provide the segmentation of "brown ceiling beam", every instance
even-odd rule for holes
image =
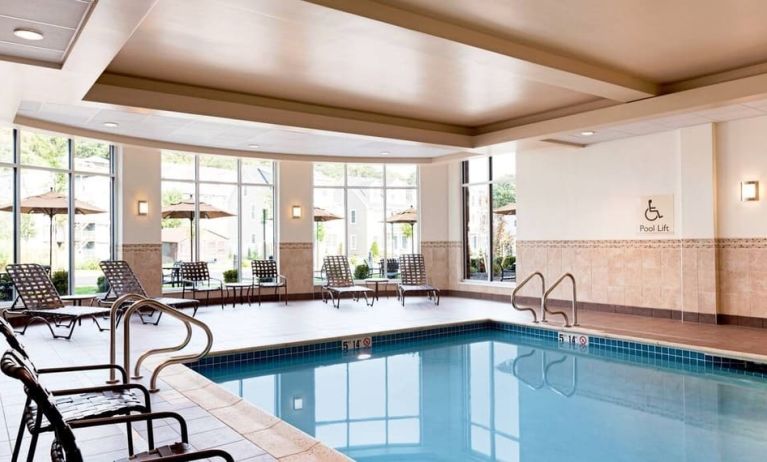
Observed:
[[[85,96],[84,100],[115,105],[191,114],[346,133],[393,139],[399,139],[438,145],[468,148],[472,146],[472,129],[467,127],[319,105],[256,95],[233,92],[162,81],[104,73]]]
[[[514,72],[523,78],[586,94],[621,102],[633,101],[657,95],[659,90],[656,84],[628,74],[537,48],[506,38],[501,37],[381,3],[374,0],[303,0],[307,2],[414,31],[506,56],[512,60]]]
[[[660,117],[742,103],[767,98],[767,73],[691,89],[633,102],[532,122],[495,130],[484,131],[480,128],[474,139],[475,146],[487,146],[516,140],[542,138],[588,130],[596,130],[627,123],[639,122]]]

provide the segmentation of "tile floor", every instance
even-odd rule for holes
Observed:
[[[372,309],[345,299],[339,311],[318,301],[291,302],[289,306],[269,302],[260,307],[244,305],[222,309],[218,306],[202,307],[197,317],[208,324],[214,333],[214,352],[433,325],[488,319],[525,323],[530,321],[529,313],[515,312],[509,304],[449,297],[444,297],[439,308],[424,300],[412,299],[404,309],[393,299],[382,299]],[[339,455],[312,441],[294,441],[296,435],[282,423],[273,421],[267,416],[249,419],[240,412],[244,405],[237,400],[229,401],[206,384],[190,386],[186,367],[174,366],[161,374],[160,391],[152,396],[154,410],[176,410],[188,420],[191,444],[197,448],[219,447],[229,451],[240,461],[295,460],[318,460],[337,459]],[[581,330],[603,334],[688,345],[698,348],[723,350],[734,356],[767,361],[767,330],[735,326],[718,326],[598,312],[581,312]],[[89,322],[78,327],[72,340],[53,340],[43,326],[33,326],[22,339],[38,367],[108,362],[109,353],[109,332],[99,332]],[[112,460],[128,455],[124,425],[77,431],[78,440],[88,461]],[[19,384],[3,376],[0,380],[0,460],[9,459],[25,396]],[[158,326],[142,325],[135,319],[132,324],[132,360],[151,347],[165,346],[183,337],[183,326],[168,316]],[[46,384],[53,388],[102,384],[105,378],[103,373],[45,377]],[[158,444],[179,438],[173,422],[162,422],[156,432]],[[35,460],[49,460],[50,434],[39,442]],[[138,449],[144,445],[145,428],[134,426]],[[204,336],[197,332],[187,350],[200,349]],[[276,435],[266,440],[256,433],[268,428],[274,430]],[[199,399],[199,389],[213,390],[213,394]],[[214,399],[224,400],[216,406]]]

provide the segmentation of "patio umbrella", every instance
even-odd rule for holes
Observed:
[[[20,205],[20,212],[30,214],[42,214],[49,216],[49,266],[52,266],[53,220],[56,215],[68,213],[69,200],[66,194],[52,191],[41,194],[22,198]],[[75,209],[74,213],[83,215],[92,214],[105,213],[106,211],[94,205],[75,199],[74,204]],[[9,212],[13,211],[13,204],[0,206],[0,211],[4,211]]]
[[[395,213],[385,220],[388,223],[395,224],[393,223],[409,224],[411,227],[411,253],[414,253],[414,238],[413,233],[414,225],[417,221],[417,212],[415,208],[411,205],[410,207],[398,213]]]
[[[192,198],[175,203],[171,204],[163,208],[162,214],[162,218],[186,219],[190,220],[190,259],[194,261],[193,228],[196,211],[195,208],[195,202]],[[200,219],[211,219],[227,217],[231,217],[235,215],[231,213],[204,202],[199,202],[199,213]]]
[[[316,223],[332,221],[342,219],[343,217],[335,214],[325,209],[317,207],[313,207],[313,221]],[[319,226],[316,226],[316,241],[319,242]],[[319,247],[317,244],[317,253],[319,256]]]
[[[500,207],[493,210],[493,213],[501,215],[516,215],[516,203],[509,203],[505,205]]]

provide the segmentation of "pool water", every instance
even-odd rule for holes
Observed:
[[[326,352],[298,359],[281,359],[203,368],[199,371],[233,392],[358,461],[521,461],[528,462],[575,461],[742,462],[767,460],[767,380],[668,361],[644,362],[591,347],[591,352],[574,350],[552,341],[526,338],[506,332],[490,330],[434,339],[374,347],[370,359],[356,353]]]

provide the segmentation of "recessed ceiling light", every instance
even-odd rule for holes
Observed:
[[[590,131],[590,130],[588,131],[583,131],[579,133],[581,134],[579,135],[589,137],[587,136],[592,136],[597,132],[593,131]]]
[[[248,147],[252,149],[258,149],[260,146],[256,144],[249,144]]]
[[[44,37],[43,33],[36,30],[24,28],[16,28],[13,32],[16,37],[26,40],[33,41],[38,41],[43,39]]]
[[[390,154],[390,152],[386,151],[382,151],[384,152],[380,152],[380,155],[385,156]]]
[[[119,126],[119,124],[115,122],[107,121],[109,122],[104,122],[103,125],[108,128],[115,128]]]

